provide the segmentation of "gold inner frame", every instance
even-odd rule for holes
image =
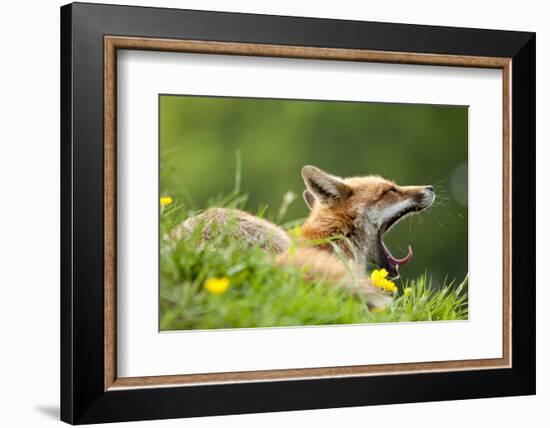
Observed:
[[[104,36],[104,389],[174,386],[190,386],[200,384],[210,384],[322,378],[355,377],[360,376],[505,368],[511,367],[511,214],[511,191],[512,181],[511,158],[511,58],[409,53],[364,50],[223,42],[180,40],[109,36]],[[503,85],[503,286],[503,321],[502,325],[503,343],[502,358],[370,365],[216,373],[117,378],[116,353],[116,186],[116,122],[117,49],[271,57],[388,63],[486,68],[501,69]]]

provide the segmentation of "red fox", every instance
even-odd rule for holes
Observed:
[[[306,269],[309,275],[350,289],[365,296],[369,306],[384,307],[391,301],[391,297],[371,285],[370,280],[365,276],[368,263],[388,271],[390,278],[398,277],[398,267],[411,261],[413,254],[410,245],[406,257],[396,259],[383,242],[383,235],[407,215],[421,211],[431,206],[435,199],[434,186],[398,186],[393,182],[377,176],[342,178],[330,174],[314,166],[303,166],[302,175],[306,188],[302,195],[311,212],[301,228],[298,246],[294,249],[290,235],[282,228],[268,221],[239,210],[222,208],[212,208],[185,221],[174,233],[180,238],[184,232],[190,232],[199,224],[203,225],[203,239],[208,240],[213,232],[213,224],[224,224],[230,220],[235,222],[239,238],[252,245],[260,245],[268,251],[275,253],[277,263],[285,266],[290,265]]]

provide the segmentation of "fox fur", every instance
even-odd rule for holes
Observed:
[[[398,265],[405,261],[393,257],[382,241],[382,235],[404,217],[429,207],[435,199],[435,193],[432,186],[398,186],[393,182],[377,176],[342,178],[330,174],[314,166],[305,166],[302,170],[302,176],[305,184],[304,199],[311,211],[302,227],[297,246],[293,247],[291,238],[284,229],[266,220],[237,209],[212,208],[187,220],[174,231],[176,237],[181,238],[185,233],[189,233],[201,223],[203,240],[208,240],[214,232],[214,224],[223,225],[230,221],[234,222],[240,239],[251,245],[257,245],[276,255],[276,263],[283,266],[294,266],[302,269],[312,278],[318,278],[364,296],[371,307],[386,307],[391,301],[391,297],[372,285],[369,278],[364,275],[368,263],[387,269],[393,277],[397,276]],[[340,255],[335,252],[334,246],[340,249]],[[311,242],[321,242],[312,247]]]

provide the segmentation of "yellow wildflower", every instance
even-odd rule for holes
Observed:
[[[208,290],[211,294],[218,295],[224,294],[227,290],[229,286],[229,280],[226,276],[221,278],[209,278],[204,284],[204,288]]]
[[[164,196],[160,198],[160,203],[161,207],[165,207],[166,206],[172,204],[173,200],[170,196]]]
[[[387,279],[388,272],[385,268],[380,270],[374,270],[371,274],[371,279],[374,286],[381,288],[385,291],[389,292],[393,292],[397,291],[396,284],[391,281]]]

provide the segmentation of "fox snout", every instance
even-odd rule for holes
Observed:
[[[434,187],[432,185],[428,185],[423,187],[421,191],[418,194],[417,201],[420,207],[423,209],[428,207],[431,206],[434,201],[436,196]]]
[[[390,191],[381,198],[379,208],[384,211],[384,215],[387,211],[391,216],[394,216],[394,211],[405,212],[417,212],[425,209],[431,206],[435,199],[435,190],[432,185],[414,186],[403,186],[393,185]]]

